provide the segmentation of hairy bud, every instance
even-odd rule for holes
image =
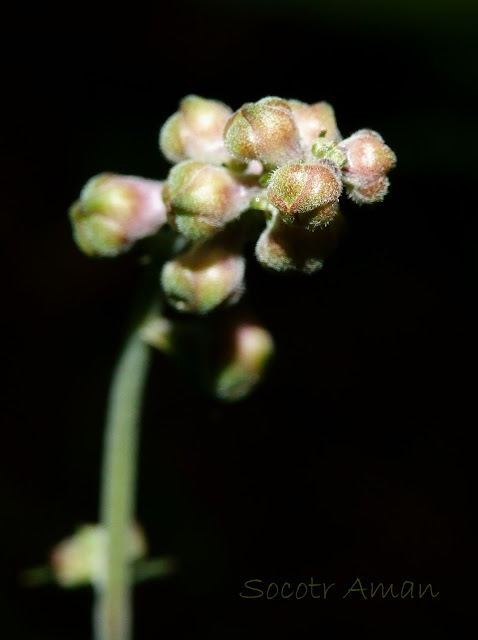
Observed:
[[[51,565],[57,582],[63,587],[75,587],[89,584],[102,585],[106,577],[107,532],[101,525],[91,524],[80,527],[72,536],[61,541],[53,550],[51,554]],[[138,524],[134,523],[129,530],[128,553],[130,561],[136,560],[146,555],[147,548],[145,536]]]
[[[310,154],[312,146],[320,134],[328,141],[337,141],[341,139],[340,133],[337,127],[334,110],[331,105],[324,101],[312,104],[305,103],[295,100],[289,100],[288,102],[292,110],[300,135],[304,149]]]
[[[345,165],[346,161],[345,155],[336,141],[328,141],[325,136],[325,131],[322,131],[312,145],[310,157],[314,160],[329,160],[335,164],[340,169]]]
[[[247,320],[238,319],[232,326],[227,327],[227,337],[225,347],[222,351],[225,355],[213,384],[213,392],[219,399],[227,401],[237,401],[248,395],[264,377],[267,365],[274,351],[274,344],[271,335],[266,329],[254,322]]]
[[[172,115],[161,128],[159,142],[161,151],[170,162],[175,163],[189,159],[215,164],[225,163],[229,157],[224,145],[223,134],[224,128],[232,113],[232,109],[223,103],[218,101],[206,99],[196,95],[189,95],[181,100],[179,111]]]
[[[233,247],[226,237],[223,244],[221,235],[199,242],[188,251],[172,260],[165,263],[161,275],[161,283],[169,303],[179,311],[205,314],[223,303],[232,304],[238,301],[244,290],[245,259],[237,253],[237,247]]]
[[[300,224],[307,227],[313,227],[328,224],[335,213],[335,209],[332,205],[339,199],[342,189],[342,183],[337,165],[330,161],[324,160],[319,162],[307,164],[301,163],[289,163],[279,168],[272,174],[267,189],[267,196],[270,202],[277,208],[282,219],[289,224]]]
[[[347,188],[349,197],[359,204],[376,202],[382,200],[388,191],[389,181],[386,175],[396,164],[396,157],[394,153],[384,142],[382,138],[377,132],[366,129],[361,129],[348,138],[342,141],[339,146],[345,154],[346,163],[343,169],[343,180]]]
[[[80,249],[85,253],[92,256],[115,256],[129,249],[136,240],[154,234],[166,221],[166,207],[162,198],[163,183],[132,176],[124,176],[108,173],[103,173],[90,179],[81,191],[80,199],[71,206],[69,213],[75,240]]]
[[[267,97],[255,103],[245,103],[229,120],[224,131],[225,145],[229,152],[236,160],[245,161],[256,159],[265,165],[271,167],[279,166],[289,161],[302,159],[303,154],[299,133],[290,107],[285,100],[275,97]]]
[[[333,220],[331,224],[310,230],[299,226],[290,226],[283,221],[280,216],[276,215],[263,232],[256,243],[255,252],[257,260],[268,269],[280,272],[299,272],[307,274],[312,274],[320,270],[323,266],[325,258],[336,248],[340,231],[343,223],[337,204],[328,205],[334,208]]]
[[[173,227],[190,239],[196,239],[210,235],[216,232],[247,209],[250,199],[257,189],[249,183],[252,178],[238,176],[222,167],[218,167],[195,161],[185,161],[173,167],[170,172],[163,191],[163,196],[168,207],[168,218]]]

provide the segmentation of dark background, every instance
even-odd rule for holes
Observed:
[[[169,169],[156,147],[159,128],[188,92],[219,99],[234,108],[268,95],[332,103],[344,137],[361,127],[377,129],[399,157],[384,203],[372,208],[343,205],[349,233],[319,275],[297,278],[268,274],[249,260],[248,299],[276,339],[277,356],[266,383],[251,397],[237,405],[223,405],[204,396],[186,375],[157,353],[148,387],[141,449],[138,516],[147,529],[152,554],[173,553],[183,568],[170,580],[142,584],[136,591],[136,640],[168,637],[246,638],[343,637],[349,632],[374,638],[457,637],[474,622],[476,529],[472,528],[474,468],[477,244],[476,185],[477,14],[472,2],[296,2],[146,4],[20,8],[4,22],[2,206],[4,393],[0,442],[1,555],[1,637],[28,639],[89,639],[91,591],[64,591],[52,586],[28,590],[17,582],[21,570],[45,562],[50,547],[82,522],[95,521],[105,396],[141,269],[136,252],[113,261],[87,259],[74,247],[66,211],[88,177],[105,170],[162,179]],[[329,600],[245,600],[238,597],[245,580],[306,582],[336,582]],[[357,576],[365,583],[431,583],[439,597],[409,600],[341,598]]]

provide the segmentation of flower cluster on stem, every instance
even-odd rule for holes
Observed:
[[[278,272],[315,273],[323,267],[324,261],[336,247],[343,220],[338,202],[344,193],[357,204],[369,204],[382,201],[389,188],[388,173],[396,163],[396,156],[376,131],[361,129],[344,139],[337,125],[333,107],[325,101],[309,104],[296,100],[270,96],[253,103],[246,103],[235,111],[220,101],[189,95],[181,100],[178,111],[169,117],[159,131],[159,146],[162,153],[173,165],[164,182],[105,173],[90,179],[69,211],[77,244],[88,255],[112,257],[129,250],[135,242],[146,237],[156,237],[165,226],[171,231],[171,249],[158,268],[158,292],[175,312],[204,315],[239,302],[246,289],[245,245],[253,241],[257,261],[267,269]],[[144,333],[152,344],[165,344],[174,351],[171,325],[149,319],[149,330]],[[152,326],[169,327],[169,335],[153,336]],[[257,224],[258,211],[262,213],[262,226]],[[216,395],[225,396],[216,389]]]

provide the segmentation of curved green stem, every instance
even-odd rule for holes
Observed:
[[[138,330],[134,330],[127,341],[112,378],[107,414],[104,445],[100,507],[100,520],[107,532],[108,541],[104,582],[96,586],[96,599],[94,611],[94,640],[130,640],[132,636],[132,606],[131,602],[132,570],[128,560],[129,530],[133,520],[136,488],[136,469],[141,403],[150,357],[150,349],[141,338]]]

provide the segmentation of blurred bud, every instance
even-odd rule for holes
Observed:
[[[115,256],[129,249],[136,240],[154,234],[166,221],[166,208],[162,198],[163,183],[133,176],[124,176],[108,173],[104,173],[91,178],[82,189],[79,200],[72,205],[69,211],[76,243],[84,253],[94,256]]]
[[[275,97],[267,97],[255,103],[246,103],[229,119],[224,131],[224,138],[226,147],[231,155],[237,160],[244,161],[256,159],[265,165],[274,167],[279,166],[289,161],[302,159],[303,154],[299,133],[290,107],[285,100]]]
[[[167,120],[161,128],[159,140],[161,151],[168,160],[174,163],[189,159],[216,164],[225,163],[229,157],[224,145],[223,135],[224,127],[233,113],[231,108],[219,101],[205,99],[196,95],[189,95],[181,100],[180,109]]]
[[[156,348],[165,353],[171,353],[174,347],[174,325],[171,320],[167,319],[158,313],[156,314],[151,314],[142,324],[140,328],[140,335],[145,342],[151,346]]]
[[[234,172],[241,173],[246,176],[255,176],[260,177],[263,173],[264,169],[262,163],[257,160],[252,160],[249,162],[245,162],[237,160],[233,158],[229,158],[227,164],[227,168]]]
[[[329,224],[337,209],[333,205],[341,195],[342,184],[338,167],[332,161],[324,160],[317,163],[291,163],[277,169],[272,175],[267,188],[267,196],[270,202],[277,208],[282,219],[289,224],[297,223],[304,226],[311,227]]]
[[[170,172],[163,191],[163,196],[168,207],[168,218],[173,227],[190,239],[196,239],[210,235],[216,232],[248,208],[249,202],[257,189],[252,185],[253,178],[236,176],[225,168],[214,166],[191,160],[183,162],[173,167]]]
[[[384,143],[382,138],[377,132],[363,128],[339,144],[346,157],[346,163],[343,169],[343,179],[350,197],[359,204],[366,204],[382,200],[388,191],[389,181],[386,175],[396,164],[396,157],[393,151]]]
[[[106,577],[107,534],[103,526],[96,525],[85,525],[79,528],[75,534],[59,543],[53,550],[51,556],[51,563],[56,580],[62,587],[74,587],[89,584],[102,584]],[[136,523],[131,526],[129,544],[129,557],[132,562],[146,555],[147,549],[146,539],[141,528]]]
[[[313,144],[321,133],[326,141],[337,141],[341,139],[340,133],[337,127],[334,111],[331,105],[323,101],[311,105],[295,100],[289,100],[288,103],[292,110],[300,135],[304,148],[309,154]]]
[[[339,234],[343,227],[343,219],[336,203],[329,205],[335,208],[333,220],[328,226],[318,227],[313,230],[309,230],[303,227],[287,225],[278,214],[262,233],[256,244],[255,252],[258,262],[268,269],[281,272],[299,272],[307,274],[312,274],[318,271],[323,267],[324,261],[335,249],[338,243]]]
[[[244,290],[244,283],[245,261],[243,256],[238,254],[237,247],[231,246],[230,238],[223,238],[224,234],[220,234],[204,241],[200,241],[187,252],[166,263],[162,269],[161,278],[162,287],[170,304],[179,311],[205,314],[223,303],[232,304],[238,301]]]
[[[225,356],[222,365],[214,381],[214,393],[219,399],[227,401],[237,401],[248,395],[264,377],[267,365],[274,351],[274,344],[271,335],[265,328],[251,321],[238,319],[233,325],[227,328],[227,338],[224,352]]]

